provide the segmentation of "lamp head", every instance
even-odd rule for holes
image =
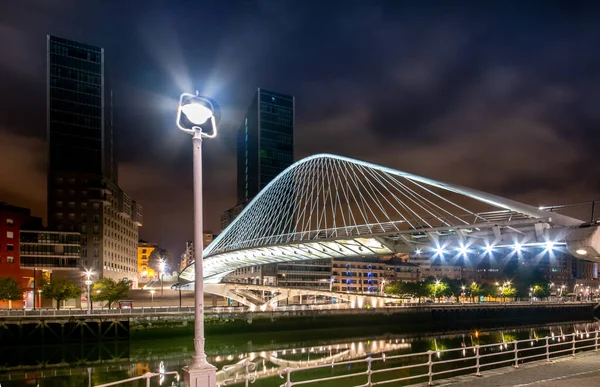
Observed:
[[[177,126],[182,130],[189,133],[194,133],[199,130],[202,137],[206,137],[211,138],[216,136],[217,130],[217,124],[220,120],[220,110],[215,101],[207,97],[187,93],[183,93],[180,98],[177,116]]]

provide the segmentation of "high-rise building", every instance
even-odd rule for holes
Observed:
[[[237,179],[238,203],[248,202],[274,178],[293,163],[294,157],[294,125],[295,97],[259,88],[258,89],[238,131],[237,146]]]
[[[238,131],[237,144],[237,204],[223,213],[221,217],[221,229],[224,230],[242,211],[249,202],[270,182],[294,162],[294,145],[295,97],[259,88],[256,93]]]
[[[48,170],[48,223],[50,228],[59,231],[81,232],[81,261],[84,268],[93,269],[100,277],[109,277],[117,280],[126,278],[132,281],[133,286],[137,287],[137,255],[138,227],[142,225],[142,208],[119,188],[117,180],[117,164],[112,115],[112,94],[106,84],[104,49],[52,36],[47,36],[47,128],[49,157]]]

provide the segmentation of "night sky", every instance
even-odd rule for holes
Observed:
[[[116,130],[119,134],[119,185],[143,205],[145,222],[139,236],[162,245],[178,256],[192,236],[191,138],[175,129],[176,100],[181,92],[198,90],[220,102],[223,112],[219,138],[205,142],[205,225],[218,233],[220,214],[236,202],[235,134],[258,86],[296,96],[295,159],[322,152],[340,154],[471,187],[535,205],[542,205],[600,199],[600,11],[592,2],[559,1],[518,2],[336,1],[265,1],[7,0],[0,1],[0,201],[33,208],[34,215],[45,216],[46,183],[45,124],[45,47],[47,33],[104,47],[108,74],[114,93]]]

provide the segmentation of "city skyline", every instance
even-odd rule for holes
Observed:
[[[206,142],[206,228],[219,231],[219,215],[236,202],[236,132],[256,87],[264,87],[297,96],[296,159],[319,152],[337,153],[490,192],[535,205],[543,205],[597,199],[600,185],[592,176],[600,175],[594,147],[600,140],[593,124],[599,118],[594,106],[600,79],[590,70],[600,63],[600,56],[593,48],[593,43],[600,35],[600,27],[594,25],[592,9],[556,5],[540,11],[535,4],[514,9],[490,6],[450,10],[443,7],[380,5],[325,6],[313,20],[315,4],[248,2],[238,7],[217,4],[207,9],[152,5],[139,16],[134,3],[126,7],[64,1],[50,5],[35,1],[26,9],[0,7],[0,41],[8,50],[0,62],[0,69],[11,76],[1,81],[0,102],[9,107],[0,113],[0,152],[14,162],[0,170],[0,200],[32,208],[33,215],[45,215],[45,38],[48,33],[106,48],[109,75],[115,86],[115,130],[122,134],[117,154],[123,162],[119,173],[121,185],[144,206],[146,214],[140,237],[158,243],[178,255],[192,234],[191,155],[187,140],[174,127],[176,99],[181,92],[198,90],[215,98],[224,107],[219,139]],[[207,42],[187,37],[197,35],[191,14],[208,11],[221,28],[206,32]],[[320,23],[323,29],[302,36],[307,22]],[[26,14],[33,21],[26,27],[22,22]],[[415,15],[424,19],[422,25],[414,22]],[[110,28],[101,22],[111,17]]]

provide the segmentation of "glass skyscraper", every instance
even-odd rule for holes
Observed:
[[[117,165],[112,118],[112,94],[106,83],[104,53],[102,48],[53,36],[47,36],[47,127],[48,149],[48,225],[53,230],[81,233],[81,266],[95,271],[101,277],[108,277],[118,280],[124,278],[137,281],[137,255],[138,227],[142,225],[143,212],[141,206],[119,188],[117,180]]]
[[[294,162],[294,139],[295,97],[259,88],[256,93],[238,132],[237,161],[237,188],[238,204],[248,202],[274,178]]]

